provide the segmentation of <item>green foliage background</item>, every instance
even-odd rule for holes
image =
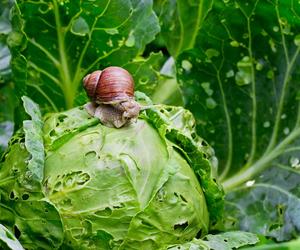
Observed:
[[[136,89],[144,92],[156,102],[183,106],[192,111],[196,119],[197,132],[213,146],[218,160],[218,173],[227,195],[224,221],[221,230],[239,229],[257,233],[282,242],[299,237],[300,232],[300,169],[300,74],[299,70],[300,34],[300,5],[298,0],[205,0],[143,0],[70,1],[66,0],[40,1],[18,1],[12,10],[13,1],[1,0],[0,5],[0,150],[4,151],[11,135],[20,125],[24,115],[20,106],[20,97],[25,94],[39,104],[43,113],[65,110],[84,103],[88,99],[82,90],[81,80],[86,73],[112,65],[122,66],[132,72],[136,85]]]

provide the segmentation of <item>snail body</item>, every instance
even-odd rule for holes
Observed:
[[[133,119],[137,118],[141,109],[140,105],[134,100],[134,82],[132,77],[127,70],[118,67],[108,67],[101,71],[98,70],[86,76],[83,80],[84,87],[92,103],[87,105],[86,106],[87,111],[92,115],[100,119],[103,124],[110,127],[121,127],[128,123]]]

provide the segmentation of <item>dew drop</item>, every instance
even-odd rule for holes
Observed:
[[[187,60],[183,60],[181,63],[182,68],[187,72],[190,72],[193,66],[192,63]]]
[[[246,186],[249,187],[253,186],[255,184],[255,180],[251,180],[246,182]]]
[[[107,44],[109,47],[113,47],[113,42],[110,38],[107,43]]]
[[[269,121],[265,121],[263,124],[264,129],[265,128],[269,128],[271,124]]]
[[[279,31],[279,27],[278,26],[274,26],[273,29],[274,32],[278,32]]]
[[[256,66],[256,70],[259,71],[261,71],[263,68],[263,64],[259,62],[257,62]]]
[[[281,117],[281,119],[286,119],[287,117],[287,115],[286,114],[282,114]]]
[[[208,109],[214,109],[217,105],[216,101],[214,99],[210,97],[206,99],[206,105]]]
[[[114,35],[119,33],[118,29],[114,28],[110,29],[106,29],[104,30],[107,34]]]
[[[276,53],[277,51],[277,49],[274,41],[272,40],[274,39],[270,39],[269,42],[269,44],[271,48],[272,52]]]
[[[239,43],[235,40],[233,41],[231,41],[230,44],[232,47],[239,47]]]
[[[269,79],[273,79],[274,77],[274,72],[271,70],[270,69],[267,73],[267,78]]]
[[[133,47],[135,44],[135,40],[134,31],[132,30],[129,35],[125,43],[126,46],[129,47]]]
[[[287,135],[290,133],[290,130],[287,126],[286,128],[284,128],[283,132],[286,136]]]
[[[233,70],[229,70],[226,74],[226,77],[229,78],[234,76],[234,71]]]
[[[299,34],[295,36],[294,41],[294,42],[296,46],[300,46],[300,34]]]
[[[249,35],[248,33],[244,33],[242,37],[244,38],[242,39],[246,39],[250,36]]]
[[[220,54],[220,52],[214,49],[210,48],[211,49],[207,49],[205,52],[205,53],[209,60],[210,59],[214,57],[218,57]]]
[[[202,85],[201,86],[204,90],[207,95],[210,96],[213,94],[213,91],[210,87],[210,83],[208,82],[204,82],[200,84]]]
[[[239,70],[236,74],[235,78],[236,84],[240,86],[247,85],[251,83],[252,64],[250,57],[246,56],[242,58],[242,60],[237,63],[237,66]]]
[[[240,115],[242,111],[241,108],[236,108],[235,111],[236,114],[239,115]]]
[[[291,167],[299,169],[300,167],[300,162],[299,158],[292,156],[294,157],[291,157],[289,162],[290,162]]]

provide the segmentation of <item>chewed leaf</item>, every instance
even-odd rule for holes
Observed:
[[[3,246],[3,249],[5,246],[12,250],[24,250],[24,248],[22,246],[12,233],[6,228],[2,225],[0,223],[0,246],[1,250]]]
[[[214,153],[211,147],[201,138],[196,134],[194,118],[190,112],[180,107],[173,107],[161,105],[155,105],[154,108],[147,110],[147,118],[158,130],[162,137],[166,137],[181,153],[187,160],[197,177],[200,183],[205,196],[210,216],[210,222],[213,227],[222,218],[223,210],[224,193],[221,185],[216,181],[214,167]]]
[[[299,192],[295,189],[288,189],[289,185],[297,186],[300,182],[298,178],[294,178],[291,184],[288,178],[281,178],[282,175],[294,176],[296,174],[288,171],[277,176],[263,184],[265,173],[271,174],[268,169],[272,167],[273,172],[279,171],[277,163],[288,165],[290,160],[294,166],[299,166],[300,124],[300,106],[298,94],[300,86],[299,77],[300,49],[299,45],[300,17],[296,13],[300,13],[300,5],[292,1],[225,1],[217,0],[198,33],[195,49],[187,51],[180,55],[177,64],[177,72],[185,98],[187,108],[191,110],[197,119],[197,130],[214,148],[220,164],[219,174],[231,205],[227,206],[229,215],[234,206],[239,213],[232,214],[233,224],[237,223],[243,229],[262,233],[280,240],[286,240],[295,235],[299,235],[298,219],[291,221],[291,217],[300,218],[294,208],[298,206]],[[290,204],[284,209],[285,215],[277,215],[277,208],[282,204]],[[251,220],[249,213],[260,214],[255,220]],[[293,151],[293,155],[286,154]],[[237,190],[242,186],[242,191]]]
[[[159,31],[158,21],[152,9],[152,0],[141,1],[127,0],[81,1],[77,0],[67,1],[29,1],[21,0],[16,3],[12,16],[14,25],[13,29],[14,37],[20,37],[22,49],[21,57],[26,58],[27,64],[25,68],[27,75],[26,84],[29,96],[34,96],[35,100],[47,110],[59,110],[73,107],[78,94],[78,90],[84,76],[96,69],[102,69],[110,65],[121,66],[126,64],[136,57],[155,36]],[[16,85],[24,85],[24,75],[18,75],[24,68],[18,68],[18,64],[13,64]],[[12,50],[16,48],[15,44],[11,44]],[[15,52],[13,58],[19,56]]]
[[[259,177],[249,181],[244,186],[230,192],[227,197],[226,208],[225,225],[230,228],[234,227],[275,238],[279,241],[289,240],[300,233],[300,201],[299,182],[300,176],[299,165],[299,158],[292,156],[288,156],[289,160],[286,164],[280,163],[275,164],[270,168],[262,173]]]
[[[28,178],[34,181],[40,182],[43,180],[44,164],[44,156],[43,133],[43,124],[41,114],[38,105],[32,101],[32,100],[25,96],[22,97],[24,107],[26,112],[31,118],[31,120],[27,120],[23,121],[23,127],[25,135],[25,146],[27,150],[30,154],[31,158],[28,163],[28,172],[26,175]]]
[[[243,247],[257,244],[259,241],[258,237],[254,234],[246,232],[238,231],[231,231],[233,232],[228,232],[215,235],[210,234],[204,237],[204,239],[194,239],[193,241],[180,245],[176,245],[168,248],[168,250],[188,250],[192,249],[197,250],[208,250],[206,249],[215,250],[231,250],[238,249]]]

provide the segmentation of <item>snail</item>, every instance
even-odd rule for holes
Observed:
[[[119,67],[112,66],[106,68],[103,70],[98,70],[91,73],[84,77],[83,82],[84,88],[91,101],[91,103],[86,104],[85,107],[88,113],[93,116],[99,118],[102,123],[107,126],[119,128],[130,123],[130,122],[138,117],[141,107],[134,99],[134,82],[132,77],[129,72],[124,69]]]

